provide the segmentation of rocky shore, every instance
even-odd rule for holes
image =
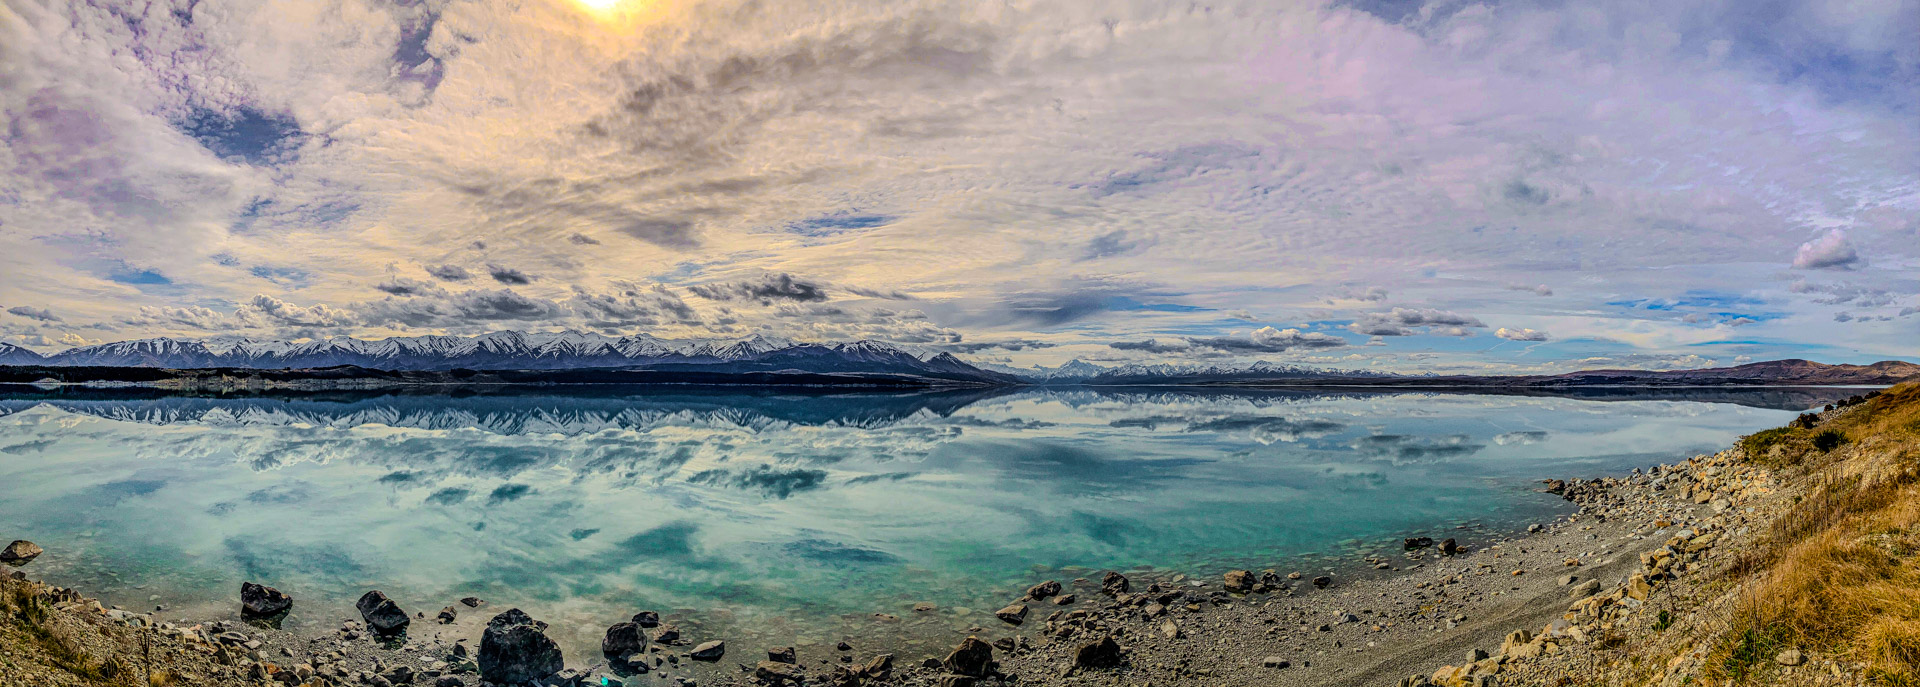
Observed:
[[[1365,580],[1319,570],[1239,570],[1204,579],[1177,574],[1120,575],[1040,581],[940,656],[901,656],[863,651],[846,641],[832,647],[729,646],[720,637],[686,637],[650,610],[607,628],[599,662],[566,667],[544,624],[520,611],[473,598],[452,601],[438,612],[404,608],[371,590],[333,633],[309,638],[274,629],[296,595],[249,583],[234,600],[243,620],[180,627],[147,614],[103,606],[71,590],[33,582],[20,569],[3,581],[9,605],[0,665],[11,685],[128,684],[376,686],[403,685],[887,685],[1431,685],[1694,684],[1713,648],[1691,630],[1729,612],[1733,594],[1711,571],[1722,570],[1804,492],[1734,448],[1612,478],[1543,481],[1542,489],[1570,500],[1578,511],[1509,535],[1476,540],[1450,531],[1385,543],[1364,558]],[[1768,676],[1790,684],[1866,684],[1854,665],[1786,647],[1773,655]],[[1645,665],[1650,645],[1660,645],[1661,666]],[[1823,422],[1851,409],[1844,406],[1808,422]]]

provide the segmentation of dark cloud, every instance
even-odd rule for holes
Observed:
[[[1264,327],[1249,333],[1245,338],[1234,336],[1210,337],[1187,337],[1174,341],[1163,341],[1156,339],[1115,342],[1108,344],[1113,349],[1159,353],[1190,352],[1200,350],[1234,353],[1273,353],[1305,349],[1328,349],[1346,347],[1350,343],[1338,336],[1315,332],[1302,332],[1296,329],[1278,330],[1272,327]]]
[[[1465,328],[1486,328],[1485,324],[1476,318],[1463,314],[1435,309],[1395,308],[1388,312],[1365,314],[1348,326],[1348,330],[1358,334],[1373,336],[1404,336],[1413,334],[1415,328],[1448,328],[1435,333],[1459,334],[1465,332]]]
[[[576,245],[599,245],[602,243],[598,240],[580,233],[575,233],[567,237],[568,241]]]
[[[58,322],[63,321],[49,309],[26,306],[14,306],[6,310],[13,315],[46,322]]]
[[[495,321],[535,321],[555,319],[565,314],[566,310],[562,305],[549,300],[525,296],[504,289],[500,290],[474,290],[416,295],[412,297],[392,297],[360,306],[363,322],[374,326],[394,324],[416,327],[457,327]]]
[[[375,285],[374,289],[398,296],[411,296],[440,291],[440,288],[428,282],[402,277],[397,277]]]
[[[502,284],[513,285],[526,285],[534,281],[535,277],[520,270],[500,265],[490,264],[486,266],[490,276],[496,281]]]
[[[1515,179],[1502,187],[1501,194],[1507,200],[1516,204],[1537,206],[1544,205],[1552,199],[1551,191],[1543,187],[1529,184],[1522,180]]]
[[[619,282],[617,290],[611,293],[593,293],[575,286],[574,296],[565,303],[573,312],[594,327],[606,329],[634,326],[645,326],[673,322],[685,324],[698,324],[700,320],[698,313],[670,290],[661,285],[643,286],[629,282]]]
[[[823,285],[809,282],[785,273],[767,274],[757,279],[696,285],[689,287],[689,291],[703,298],[716,301],[753,300],[766,304],[776,301],[818,302],[829,300]]]
[[[1016,339],[1011,340],[988,342],[969,342],[948,344],[941,347],[947,350],[960,353],[976,353],[988,350],[999,350],[1014,351],[1033,350],[1051,348],[1059,345],[1054,343],[1030,339]]]
[[[442,281],[464,281],[471,278],[471,273],[464,268],[456,265],[436,265],[424,267],[425,271],[431,276]]]

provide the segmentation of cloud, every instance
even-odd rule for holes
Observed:
[[[60,322],[61,318],[57,316],[49,309],[26,306],[15,306],[7,309],[8,313],[18,316],[45,322]]]
[[[1429,333],[1453,336],[1471,336],[1470,328],[1483,328],[1487,326],[1475,317],[1454,312],[1429,308],[1423,309],[1395,308],[1387,312],[1365,314],[1348,326],[1349,331],[1367,336],[1405,336],[1413,334],[1417,328],[1430,328]]]
[[[1848,269],[1863,262],[1848,239],[1845,231],[1840,229],[1832,229],[1816,239],[1801,244],[1795,255],[1792,264],[1795,269],[1823,270],[1830,269]]]
[[[508,285],[525,285],[533,282],[535,277],[517,269],[493,264],[488,264],[487,268],[490,276],[497,282]]]
[[[397,277],[376,284],[374,288],[380,291],[399,296],[410,296],[433,292],[441,291],[440,287],[428,282],[402,277]]]
[[[1549,286],[1542,284],[1532,286],[1528,286],[1524,284],[1513,283],[1506,285],[1505,289],[1511,291],[1521,291],[1530,292],[1539,296],[1546,297],[1554,295],[1553,291]]]
[[[569,242],[576,245],[601,245],[601,241],[580,233],[574,233],[567,237]]]
[[[1317,332],[1304,333],[1297,329],[1289,328],[1283,330],[1268,326],[1249,332],[1245,338],[1234,336],[1210,337],[1187,337],[1177,341],[1162,342],[1156,339],[1113,342],[1108,345],[1112,349],[1158,353],[1188,352],[1198,349],[1234,353],[1275,353],[1299,350],[1319,350],[1345,347],[1351,344],[1341,337]]]
[[[1507,328],[1503,327],[1496,330],[1495,335],[1500,338],[1514,341],[1533,342],[1543,342],[1550,339],[1546,332],[1522,328]]]
[[[440,265],[427,266],[423,269],[431,276],[442,281],[464,281],[471,278],[471,273],[463,267],[455,265],[444,264]]]
[[[766,274],[757,279],[696,285],[689,287],[689,291],[700,297],[715,301],[754,300],[768,305],[775,301],[819,302],[829,300],[824,286],[798,278],[789,273]]]

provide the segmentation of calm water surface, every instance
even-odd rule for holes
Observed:
[[[432,612],[467,594],[521,606],[549,623],[570,653],[594,652],[600,630],[642,608],[660,609],[707,633],[832,643],[844,633],[914,635],[995,623],[989,614],[1026,583],[1105,569],[1170,569],[1206,574],[1236,566],[1329,568],[1411,534],[1448,532],[1463,524],[1492,533],[1568,511],[1564,501],[1532,491],[1537,478],[1611,474],[1712,450],[1847,392],[1785,391],[1595,400],[1472,395],[1064,391],[753,395],[596,389],[589,395],[321,395],[220,398],[21,390],[0,396],[0,539],[29,538],[47,547],[34,572],[134,609],[167,603],[174,618],[230,617],[240,581],[259,580],[295,594],[294,627],[333,628],[363,590],[380,587],[410,611]],[[915,601],[939,603],[941,612],[912,614]]]

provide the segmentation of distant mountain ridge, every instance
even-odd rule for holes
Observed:
[[[79,347],[44,356],[20,347],[0,343],[0,365],[47,367],[282,370],[351,367],[386,371],[640,369],[681,374],[726,375],[790,372],[921,376],[934,379],[999,384],[1017,383],[1015,378],[975,367],[946,352],[923,358],[894,345],[873,341],[821,344],[801,343],[759,336],[738,340],[672,340],[643,335],[612,337],[580,332],[526,333],[504,331],[469,337],[441,335],[370,340],[338,337],[299,342],[246,339],[188,339],[154,338]]]

